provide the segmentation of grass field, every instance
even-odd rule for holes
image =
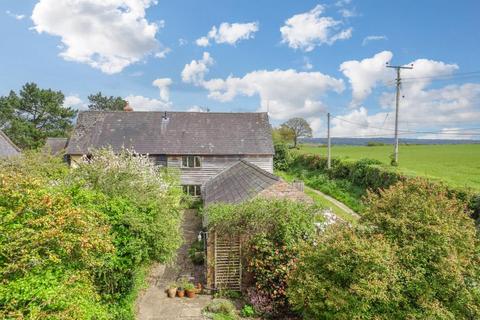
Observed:
[[[410,175],[424,176],[433,179],[442,180],[453,186],[470,187],[480,191],[480,144],[465,144],[463,145],[401,145],[399,152],[399,167],[394,169]],[[376,159],[380,161],[389,167],[390,159],[393,149],[390,145],[387,146],[332,146],[332,157],[355,159],[369,158]],[[327,150],[326,147],[314,145],[301,145],[299,152],[326,155]]]

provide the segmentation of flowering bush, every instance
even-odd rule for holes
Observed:
[[[91,156],[88,160],[81,163],[72,171],[66,180],[67,189],[78,206],[92,208],[104,214],[108,219],[114,238],[114,243],[118,253],[108,258],[102,268],[98,268],[95,273],[96,282],[104,298],[113,303],[116,299],[127,296],[134,286],[135,274],[143,264],[153,261],[167,262],[172,259],[182,240],[181,236],[180,227],[183,210],[181,203],[182,193],[179,186],[177,174],[157,167],[147,156],[140,155],[125,148],[118,153],[114,153],[110,148],[101,150],[92,150]]]
[[[105,319],[133,319],[134,315],[132,296],[144,267],[154,261],[164,262],[172,259],[181,242],[180,226],[183,208],[181,204],[182,195],[176,174],[156,168],[146,157],[124,149],[118,155],[109,149],[92,151],[93,158],[71,170],[63,162],[44,154],[27,154],[21,158],[0,162],[0,277],[0,318]]]
[[[209,226],[215,228],[215,232],[230,234],[237,232],[243,236],[244,242],[242,251],[247,262],[246,269],[252,275],[254,288],[249,290],[248,294],[255,309],[262,313],[272,315],[281,315],[289,312],[289,306],[286,298],[287,280],[295,265],[295,261],[299,254],[298,245],[302,242],[313,238],[315,231],[315,214],[321,209],[315,206],[303,203],[285,200],[271,200],[258,199],[237,205],[216,204],[208,207],[204,213],[208,216]]]
[[[477,231],[473,221],[465,212],[465,204],[451,195],[446,187],[419,178],[398,183],[383,192],[369,194],[366,200],[367,208],[361,219],[362,224],[358,227],[339,226],[330,228],[317,239],[317,243],[304,246],[295,270],[288,282],[287,295],[291,304],[308,319],[330,318],[355,319],[361,318],[372,319],[477,319],[480,315],[480,293],[478,286],[480,275]]]

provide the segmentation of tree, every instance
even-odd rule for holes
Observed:
[[[123,111],[127,103],[128,102],[120,97],[109,96],[103,96],[101,92],[87,96],[90,103],[88,106],[89,110],[96,111]]]
[[[292,130],[293,132],[294,147],[298,146],[297,145],[298,138],[303,137],[311,137],[312,135],[312,130],[310,126],[306,120],[302,118],[294,118],[290,119],[281,126]]]
[[[66,137],[73,126],[72,122],[78,111],[63,106],[64,96],[61,91],[54,91],[50,89],[41,89],[34,83],[26,83],[17,95],[13,90],[6,96],[0,97],[0,125],[15,144],[24,149],[34,149],[43,146],[45,141],[46,137]]]
[[[306,246],[288,285],[290,302],[308,318],[383,319],[478,319],[480,315],[480,293],[478,289],[480,275],[477,231],[474,222],[465,210],[465,204],[453,197],[446,187],[419,178],[400,182],[379,194],[369,193],[366,199],[367,207],[362,216],[360,227],[334,227],[319,238],[316,243]]]
[[[287,144],[293,142],[295,133],[294,134],[293,130],[285,126],[281,126],[272,130],[272,137],[275,145],[276,144],[280,144],[278,143]]]

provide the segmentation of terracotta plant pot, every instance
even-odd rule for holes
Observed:
[[[183,298],[185,294],[185,291],[182,289],[177,289],[177,295],[179,298]]]
[[[176,296],[177,292],[177,288],[168,288],[167,290],[167,294],[169,298],[174,298]]]
[[[196,290],[194,289],[190,290],[186,290],[186,294],[188,298],[195,298],[196,296]]]

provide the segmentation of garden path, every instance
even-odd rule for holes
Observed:
[[[311,188],[309,189],[313,191],[313,192],[323,197],[334,204],[338,207],[342,209],[342,210],[356,218],[360,218],[360,216],[354,211],[343,203],[324,193],[318,190]]]
[[[188,256],[188,250],[191,245],[197,238],[198,233],[201,229],[201,220],[198,216],[195,210],[186,210],[184,216],[184,221],[182,225],[184,237],[184,243],[177,252],[177,258],[174,264],[169,265],[157,264],[153,266],[150,272],[148,280],[148,287],[140,296],[137,301],[137,320],[194,320],[207,319],[202,314],[202,310],[211,300],[211,296],[207,295],[198,295],[195,299],[183,298],[168,298],[165,291],[169,284],[184,276],[190,278],[194,283],[203,282],[203,270],[193,265]]]

